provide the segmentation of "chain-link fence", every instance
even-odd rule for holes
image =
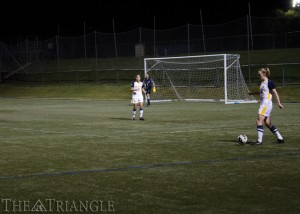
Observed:
[[[13,80],[44,83],[51,82],[94,82],[99,83],[109,81],[117,82],[131,78],[134,73],[142,73],[144,57],[156,57],[182,55],[191,55],[217,52],[222,53],[238,51],[246,51],[250,52],[254,50],[300,48],[300,28],[288,27],[283,27],[280,18],[273,18],[243,17],[227,23],[216,25],[194,25],[190,24],[172,29],[162,30],[155,30],[139,28],[127,32],[117,33],[111,33],[91,32],[78,37],[65,37],[58,35],[42,41],[37,37],[26,37],[1,43],[0,52],[0,70],[1,80]],[[299,65],[277,65],[276,70],[285,70],[285,74],[298,69]],[[249,73],[252,67],[250,53],[245,71]],[[251,75],[247,75],[249,82],[251,82]],[[299,61],[292,63],[300,63]]]

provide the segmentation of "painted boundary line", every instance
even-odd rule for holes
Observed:
[[[179,166],[210,164],[223,163],[233,161],[240,161],[255,160],[272,159],[286,157],[295,157],[300,156],[300,153],[283,153],[285,154],[264,155],[260,155],[244,157],[236,157],[221,159],[206,160],[202,160],[191,162],[187,162],[161,163],[146,165],[136,165],[124,167],[117,168],[97,169],[84,170],[74,171],[66,171],[50,173],[36,173],[32,174],[4,176],[0,176],[0,180],[26,179],[30,178],[41,177],[59,176],[70,175],[75,175],[87,173],[97,173],[116,172],[134,170],[149,169],[160,168],[164,167],[167,168]]]

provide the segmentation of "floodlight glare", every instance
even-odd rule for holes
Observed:
[[[292,6],[295,7],[300,7],[300,0],[293,0]]]

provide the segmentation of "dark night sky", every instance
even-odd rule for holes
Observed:
[[[250,2],[251,8],[251,15],[265,17],[274,16],[274,10],[279,8],[284,9],[290,8],[291,0],[256,0],[240,1],[242,0],[230,1],[197,0],[191,1],[184,0],[178,1],[150,1],[131,1],[87,0],[71,1],[41,0],[36,2],[32,1],[18,1],[12,0],[1,4],[0,23],[1,21],[1,39],[15,38],[19,36],[38,35],[44,38],[51,37],[57,34],[57,26],[59,25],[61,30],[60,35],[69,36],[81,35],[83,32],[83,22],[86,21],[86,32],[91,32],[96,30],[100,32],[112,32],[112,19],[114,18],[115,22],[116,32],[121,32],[130,30],[141,26],[141,27],[153,29],[153,17],[156,16],[156,29],[166,29],[184,25],[188,23],[195,24],[200,24],[200,8],[202,9],[204,25],[224,23],[248,14],[248,2]]]

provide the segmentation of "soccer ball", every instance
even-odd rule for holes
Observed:
[[[241,144],[246,144],[248,139],[246,135],[244,134],[242,134],[238,136],[237,139],[238,143]]]

